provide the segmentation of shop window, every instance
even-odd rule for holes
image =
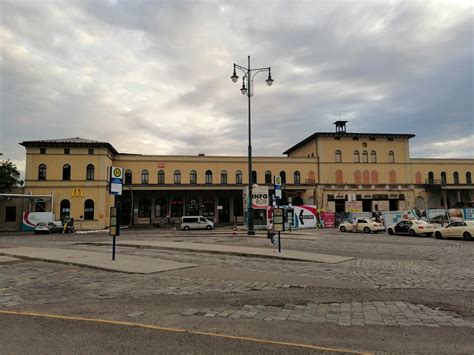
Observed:
[[[35,212],[45,212],[46,210],[46,203],[43,199],[39,199],[35,201],[35,208],[34,206]]]
[[[295,171],[294,174],[294,184],[296,185],[300,185],[301,183],[301,176],[299,171]]]
[[[148,184],[149,182],[149,174],[148,170],[142,170],[141,175],[141,184]]]
[[[368,153],[365,149],[362,153],[362,163],[368,163]]]
[[[65,164],[64,166],[63,164],[62,176],[62,180],[71,180],[71,166],[69,164]]]
[[[256,171],[252,171],[252,185],[255,184],[257,184],[258,183],[257,178],[257,173]]]
[[[272,176],[271,171],[267,170],[265,173],[265,184],[272,184]]]
[[[284,171],[280,171],[280,175],[281,181],[282,184],[286,184],[286,172]]]
[[[84,206],[84,220],[94,220],[94,201],[90,199],[89,199],[85,201]]]
[[[221,184],[227,184],[227,172],[226,170],[222,170],[221,173]]]
[[[5,209],[5,222],[15,222],[16,220],[16,206],[6,206]]]
[[[393,151],[390,151],[388,157],[389,163],[395,163],[395,156]]]
[[[358,150],[355,150],[353,154],[353,157],[354,163],[360,163],[360,154]]]
[[[174,198],[176,199],[171,200],[170,206],[171,210],[171,217],[182,217],[183,215],[183,210],[184,204],[183,200],[179,198]]]
[[[197,184],[197,172],[195,170],[191,170],[190,173],[190,184]]]
[[[138,202],[138,218],[150,218],[151,216],[151,204],[149,199],[145,198],[141,198]]]
[[[174,173],[174,184],[181,184],[181,174],[180,170],[175,170]]]
[[[376,151],[372,150],[371,153],[371,163],[376,163],[377,161]]]
[[[340,150],[336,150],[335,153],[335,162],[337,163],[341,163],[342,161],[342,154]]]
[[[188,199],[186,207],[186,215],[191,216],[198,216],[199,214],[199,202],[197,198],[191,198],[189,199]]]
[[[212,171],[208,170],[205,173],[205,184],[212,184]]]
[[[161,185],[164,185],[165,183],[165,172],[163,170],[159,170],[158,173],[158,178],[157,183]]]
[[[125,173],[125,184],[132,184],[132,170],[128,169],[127,169]]]
[[[155,201],[155,217],[166,217],[167,215],[167,203],[166,199],[160,198]]]
[[[459,176],[458,172],[454,172],[453,175],[454,184],[457,184],[458,186],[459,182]]]
[[[242,183],[242,171],[238,170],[236,172],[236,183],[237,185],[241,185]]]
[[[94,169],[95,171],[94,165],[90,164],[88,164],[86,170],[86,180],[94,180]]]
[[[203,216],[214,216],[214,208],[215,206],[214,199],[210,197],[208,197],[203,199]]]
[[[340,169],[336,170],[335,175],[335,180],[336,184],[341,185],[343,184],[343,174],[342,170],[338,170]]]
[[[234,216],[243,216],[243,197],[241,193],[239,194],[237,194],[234,198],[234,204],[233,202],[234,208]]]
[[[472,184],[471,172],[470,174],[470,172],[466,172],[466,184]]]
[[[47,168],[48,167],[44,164],[40,164],[38,168],[38,180],[46,180]]]
[[[66,199],[65,199],[60,202],[60,220],[63,221],[67,218],[71,217],[70,216],[70,201]]]

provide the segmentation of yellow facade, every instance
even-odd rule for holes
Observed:
[[[108,193],[108,168],[113,165],[132,172],[132,181],[124,186],[124,195],[121,199],[129,224],[158,224],[167,219],[190,213],[207,213],[210,218],[217,222],[229,223],[242,222],[242,190],[248,183],[247,156],[174,156],[127,154],[118,153],[109,143],[75,138],[62,140],[22,142],[26,149],[25,194],[53,194],[53,205],[48,205],[58,218],[65,213],[64,204],[70,203],[69,215],[77,221],[82,220],[82,229],[108,227],[110,207],[114,205],[114,197]],[[285,204],[291,196],[294,202],[315,205],[326,210],[348,211],[347,199],[349,194],[357,195],[357,209],[368,211],[398,209],[448,207],[461,203],[469,203],[474,201],[472,179],[474,172],[474,159],[411,159],[409,153],[409,139],[414,135],[386,134],[364,134],[337,132],[333,133],[316,133],[286,151],[287,157],[253,157],[253,169],[256,173],[258,185],[267,185],[272,190],[273,176],[285,174]],[[70,167],[70,179],[64,179],[64,167],[67,163]],[[46,176],[39,181],[41,164],[46,166]],[[237,182],[237,171],[241,172],[242,183]],[[159,181],[159,171],[164,172],[164,181]],[[93,166],[93,176],[88,175],[88,167]],[[226,172],[226,180],[222,180],[222,173]],[[191,180],[195,171],[196,181]],[[89,207],[93,200],[93,212]],[[446,179],[441,181],[443,171]],[[89,199],[88,211],[85,205]],[[455,171],[459,177],[455,181]]]

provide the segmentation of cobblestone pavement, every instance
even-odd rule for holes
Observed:
[[[259,319],[267,321],[292,321],[306,323],[333,323],[343,326],[362,326],[366,325],[387,326],[400,326],[404,327],[417,326],[423,326],[436,328],[443,327],[467,327],[474,328],[474,322],[469,322],[447,312],[401,301],[393,301],[389,302],[362,302],[340,303],[308,303],[304,305],[286,304],[280,307],[260,305],[245,305],[241,308],[207,309],[200,310],[191,308],[182,313],[183,316],[224,317],[231,319]]]

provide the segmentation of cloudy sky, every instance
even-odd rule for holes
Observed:
[[[417,135],[411,142],[412,157],[455,157],[474,158],[473,60],[474,10],[471,1],[268,1],[223,1],[93,0],[89,1],[17,0],[0,0],[1,95],[0,100],[0,152],[23,169],[25,156],[21,141],[73,137],[108,141],[121,152],[149,154],[168,154],[247,155],[247,100],[229,78],[234,62],[245,66],[249,54],[254,67],[271,66],[275,85],[268,87],[265,83],[266,76],[263,72],[255,77],[255,95],[252,100],[252,134],[254,155],[277,155],[314,132],[334,131],[332,123],[340,117],[348,122],[348,132],[412,133]]]

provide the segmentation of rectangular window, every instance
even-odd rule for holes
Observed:
[[[46,154],[46,148],[40,148],[40,154]]]
[[[64,150],[64,154],[67,155],[71,154],[70,153],[70,149],[69,148],[65,148]]]
[[[94,155],[94,149],[90,148],[88,150],[88,154],[90,155]]]
[[[5,215],[5,222],[15,222],[16,220],[16,206],[6,206]]]

